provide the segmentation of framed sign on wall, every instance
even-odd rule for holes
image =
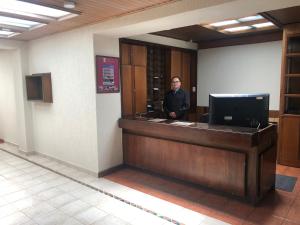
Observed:
[[[115,93],[119,92],[119,58],[115,57],[100,56],[96,56],[96,87],[97,93]]]

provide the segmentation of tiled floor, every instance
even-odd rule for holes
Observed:
[[[100,179],[78,170],[55,161],[36,155],[28,156],[22,155],[12,147],[0,143],[0,148],[24,158],[22,159],[6,152],[0,150],[0,225],[11,224],[47,224],[51,225],[72,224],[90,224],[113,225],[131,224],[142,225],[164,225],[177,223],[196,225],[253,224],[266,225],[270,224],[289,225],[300,225],[300,182],[298,181],[292,193],[277,190],[256,207],[218,195],[204,191],[189,185],[130,169],[124,169]],[[300,177],[300,169],[277,165],[277,172],[286,175]]]
[[[125,224],[130,225],[166,225],[171,224],[202,225],[224,225],[228,224],[207,215],[202,214],[156,197],[108,180],[96,178],[86,173],[47,158],[36,155],[26,156],[21,154],[14,148],[5,144],[0,144],[0,149],[5,149],[5,151],[0,150],[0,225],[11,224],[16,224],[59,225],[68,224],[73,225],[82,224],[121,225]]]
[[[298,177],[298,180],[293,191],[294,192],[288,192],[277,190],[271,194],[256,207],[212,193],[209,193],[193,186],[170,180],[157,176],[139,171],[134,169],[126,168],[105,177],[110,180],[116,182],[176,204],[187,208],[205,215],[210,216],[231,224],[242,225],[240,224],[277,225],[293,225],[300,224],[300,169],[278,165],[277,168],[277,173],[285,175]]]

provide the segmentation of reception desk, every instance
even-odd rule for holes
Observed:
[[[275,183],[277,137],[276,125],[272,124],[263,129],[257,129],[237,127],[209,125],[205,123],[193,123],[189,125],[178,125],[173,124],[174,121],[151,122],[146,118],[125,118],[119,120],[119,127],[123,129],[123,141],[124,163],[128,165],[185,181],[214,190],[229,196],[233,196],[255,204],[266,195],[269,190],[274,189]]]

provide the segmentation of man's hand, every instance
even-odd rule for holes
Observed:
[[[174,112],[170,112],[169,115],[171,118],[176,118],[176,113]]]

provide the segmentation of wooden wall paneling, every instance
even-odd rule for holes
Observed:
[[[181,76],[183,81],[182,83],[182,87],[185,91],[190,92],[191,88],[191,83],[190,85],[191,77],[191,57],[190,53],[186,52],[182,52],[182,74]]]
[[[132,45],[131,47],[132,65],[139,66],[145,66],[146,68],[147,62],[147,50],[146,46],[136,45]]]
[[[121,49],[121,65],[130,65],[131,63],[131,47],[130,45],[125,43],[121,43],[120,45]]]
[[[143,113],[147,111],[147,74],[146,67],[140,66],[134,66],[134,80],[135,100],[135,112],[138,113]]]
[[[171,80],[171,60],[172,62],[171,57],[171,49],[167,49],[165,55],[166,59],[166,63],[165,67],[166,65],[165,72],[166,70],[165,79],[165,88],[167,92],[170,88]]]
[[[281,115],[284,114],[285,108],[285,101],[284,97],[285,91],[285,85],[286,79],[285,81],[286,67],[286,57],[283,57],[286,55],[287,45],[287,37],[286,30],[284,30],[283,33],[282,50],[282,54],[281,69],[281,79],[280,102],[280,113]]]
[[[133,90],[134,86],[133,85],[133,81],[132,66],[130,65],[121,65],[121,71],[122,77],[121,75],[122,81],[122,86],[121,90],[122,98],[122,114],[123,116],[128,115],[133,115]]]
[[[280,149],[279,156],[279,162],[286,165],[300,167],[300,118],[295,117],[291,116],[281,116],[280,121],[280,126],[279,131],[280,135],[279,140]]]
[[[246,155],[243,153],[234,152],[200,146],[165,140],[131,134],[123,133],[124,147],[124,154],[125,163],[137,167],[160,173],[161,174],[177,178],[200,184],[214,189],[218,189],[239,196],[245,196],[245,166]]]
[[[179,76],[182,77],[182,52],[180,50],[172,49],[170,53],[171,55],[171,71],[170,75],[171,77],[175,76]]]
[[[191,87],[190,92],[190,112],[196,113],[197,109],[197,52],[192,52],[191,55],[191,64],[190,79],[190,83]]]
[[[240,45],[251,44],[261,43],[282,40],[282,31],[280,30],[281,31],[276,31],[269,33],[262,34],[250,35],[239,37],[233,37],[217,39],[210,41],[202,41],[198,42],[198,49],[205,49],[223,47]]]

